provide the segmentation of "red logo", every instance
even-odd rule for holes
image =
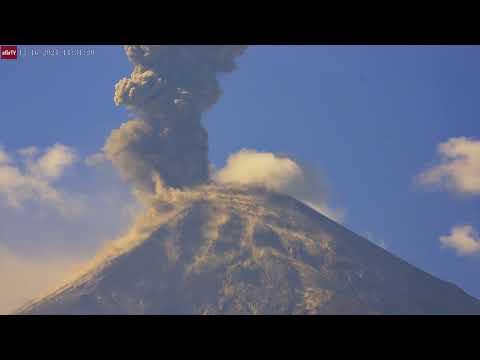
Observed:
[[[17,59],[17,46],[1,46],[0,49],[0,57],[2,60],[5,59],[11,59],[9,60]]]

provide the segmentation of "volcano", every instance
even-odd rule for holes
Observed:
[[[176,191],[153,202],[152,207],[137,222],[131,231],[104,251],[81,272],[51,293],[32,302],[18,310],[16,314],[480,314],[480,301],[470,296],[453,284],[440,280],[418,269],[331,220],[292,197],[261,189],[236,189],[213,186],[204,186],[190,191]]]

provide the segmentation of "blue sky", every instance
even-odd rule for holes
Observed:
[[[244,148],[288,154],[318,169],[325,177],[331,192],[331,205],[345,209],[345,226],[386,246],[388,250],[420,268],[445,280],[454,282],[473,295],[480,297],[478,256],[460,256],[450,248],[442,247],[438,237],[448,234],[454,225],[467,224],[480,228],[478,198],[418,184],[415,179],[417,175],[437,162],[437,146],[451,138],[464,136],[476,138],[479,131],[480,105],[477,99],[480,92],[480,47],[464,46],[252,46],[238,61],[238,69],[221,80],[224,93],[219,103],[205,116],[204,123],[209,132],[211,161],[218,167],[223,166],[228,155]],[[114,107],[113,98],[114,84],[132,71],[121,46],[95,46],[95,55],[88,57],[28,57],[15,61],[0,61],[0,116],[1,122],[0,145],[9,152],[29,146],[48,147],[58,142],[75,148],[83,157],[99,151],[110,131],[129,118],[125,109]],[[86,169],[80,175],[63,178],[64,185],[81,190],[90,174]],[[41,241],[29,245],[42,248]]]

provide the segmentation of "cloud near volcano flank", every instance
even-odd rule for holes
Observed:
[[[328,191],[319,173],[313,169],[308,167],[289,157],[267,152],[261,152],[249,149],[244,149],[229,156],[225,167],[214,173],[213,179],[215,183],[231,186],[252,187],[260,187],[290,195],[295,198],[302,201],[319,212],[338,222],[343,222],[344,216],[344,211],[340,209],[331,208],[327,201],[328,199]]]
[[[208,135],[201,122],[202,113],[217,102],[221,93],[216,74],[232,72],[235,67],[235,58],[244,52],[247,46],[228,45],[128,45],[124,47],[130,62],[135,65],[130,77],[122,79],[116,84],[114,100],[117,105],[124,105],[137,116],[112,132],[103,149],[105,157],[110,160],[119,171],[124,179],[133,183],[135,190],[150,193],[160,186],[180,188],[194,186],[208,181],[209,172],[208,159]]]

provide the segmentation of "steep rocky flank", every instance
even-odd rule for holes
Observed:
[[[95,260],[84,272],[49,295],[29,304],[16,313],[23,314],[480,314],[480,301],[468,295],[456,286],[438,279],[412,266],[365,239],[344,228],[293,198],[261,190],[237,190],[213,187],[203,187],[194,191],[172,193],[167,203],[159,200],[128,234]]]

